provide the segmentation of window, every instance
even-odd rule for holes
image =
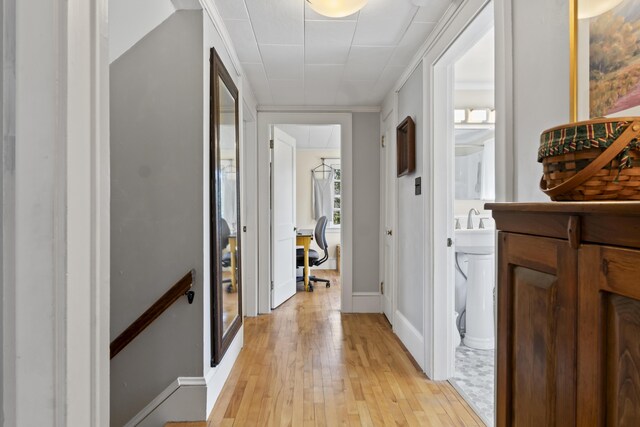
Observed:
[[[330,223],[330,227],[335,228],[340,228],[341,220],[341,175],[341,168],[340,159],[327,159],[327,163],[335,170],[333,181],[333,204],[332,217]]]

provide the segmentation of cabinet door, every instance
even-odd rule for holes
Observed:
[[[577,251],[569,247],[568,241],[508,233],[499,233],[498,309],[497,398],[496,422],[498,426],[575,426],[576,349],[576,315]]]
[[[580,250],[579,260],[580,282],[580,301],[578,316],[578,421],[580,425],[605,426],[640,426],[640,251],[608,247],[583,245]]]

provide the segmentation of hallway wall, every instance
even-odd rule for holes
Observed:
[[[514,76],[513,105],[515,188],[514,201],[546,201],[550,200],[539,190],[538,182],[542,173],[542,165],[536,161],[540,134],[544,130],[557,125],[569,122],[569,2],[561,0],[538,0],[534,2],[525,2],[512,0],[513,31],[513,70]]]
[[[202,46],[202,11],[178,11],[148,34],[142,40],[111,64],[111,167],[112,189],[111,220],[112,239],[111,254],[111,340],[121,332],[190,269],[196,268],[196,303],[190,305],[181,298],[111,362],[111,426],[122,426],[179,376],[202,376],[203,224],[196,219],[202,216],[203,170],[198,165],[202,164],[203,119]]]
[[[352,119],[353,127],[353,161],[352,165],[353,177],[353,292],[379,293],[380,278],[377,263],[379,259],[380,227],[380,127],[380,113],[353,113]]]
[[[399,208],[397,212],[397,261],[397,309],[411,324],[422,335],[424,327],[423,322],[423,285],[424,243],[422,238],[425,224],[423,200],[424,195],[415,195],[415,178],[423,176],[423,189],[426,189],[427,175],[430,171],[423,166],[423,153],[424,149],[423,136],[424,123],[423,112],[423,68],[420,64],[411,75],[398,94],[398,120],[402,121],[408,116],[412,117],[416,125],[415,133],[416,147],[416,165],[415,172],[397,179],[398,184],[397,197]]]

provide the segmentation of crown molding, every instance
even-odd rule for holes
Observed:
[[[199,0],[203,8],[209,16],[214,26],[221,38],[225,48],[231,59],[232,64],[237,76],[242,77],[243,75],[243,71],[238,57],[223,19],[216,6],[214,0]]]
[[[427,53],[432,47],[441,37],[443,32],[459,12],[460,6],[465,0],[454,0],[447,9],[425,41],[417,51],[410,62],[410,64],[402,74],[390,92],[399,92],[409,78],[420,64]]]
[[[329,113],[350,112],[354,113],[359,112],[372,112],[377,113],[381,112],[381,106],[315,106],[309,105],[295,106],[263,105],[259,105],[257,109],[260,112],[308,112]]]

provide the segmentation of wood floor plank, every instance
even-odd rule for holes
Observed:
[[[315,274],[332,280],[331,289],[319,286],[311,293],[299,292],[270,315],[245,319],[244,347],[222,391],[209,420],[208,427],[226,425],[297,426],[484,426],[480,419],[449,383],[429,381],[392,331],[388,322],[381,314],[340,314],[340,291],[339,276],[333,271],[315,271]]]

